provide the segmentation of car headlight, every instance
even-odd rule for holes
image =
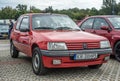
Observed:
[[[109,41],[101,41],[100,44],[100,48],[110,48],[111,47]]]
[[[47,46],[48,50],[67,50],[67,47],[65,43],[59,42],[48,42]]]

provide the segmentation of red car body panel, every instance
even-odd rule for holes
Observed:
[[[32,14],[26,14],[28,15],[30,19],[29,23],[30,27],[30,31],[28,32],[21,32],[17,30],[16,29],[16,24],[14,27],[11,34],[11,39],[13,42],[13,43],[18,50],[26,54],[31,57],[32,57],[32,52],[34,45],[37,45],[40,49],[41,50],[47,50],[47,43],[50,42],[63,42],[67,43],[71,42],[73,43],[77,42],[82,43],[86,42],[87,43],[91,43],[98,42],[97,46],[100,48],[99,42],[104,40],[108,40],[106,38],[101,36],[90,34],[86,32],[80,31],[60,31],[60,30],[58,31],[54,30],[56,31],[50,30],[32,30]],[[59,68],[72,67],[76,67],[85,66],[101,64],[107,62],[104,59],[105,57],[111,55],[107,53],[103,54],[98,56],[100,57],[94,60],[80,61],[79,59],[78,61],[72,60],[71,61],[70,56],[47,56],[43,55],[42,57],[44,66],[48,68]],[[57,65],[57,66],[52,64],[53,59],[60,59],[62,60],[62,64],[61,65]],[[26,15],[24,15],[22,16],[26,16]],[[67,51],[69,51],[68,49]]]

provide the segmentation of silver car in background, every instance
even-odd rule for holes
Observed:
[[[9,20],[7,19],[1,19],[0,22],[0,39],[3,38],[8,38],[9,26]]]

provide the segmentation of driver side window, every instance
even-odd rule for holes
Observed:
[[[107,26],[108,27],[109,26],[107,22],[102,18],[96,18],[94,24],[93,28],[99,30],[100,30],[102,26]]]
[[[28,17],[24,17],[21,22],[20,26],[20,30],[25,29],[29,29],[29,18]]]

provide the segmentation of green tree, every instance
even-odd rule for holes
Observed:
[[[42,11],[39,9],[38,9],[34,6],[30,6],[30,11],[28,12],[39,13]]]
[[[17,10],[22,14],[26,13],[27,11],[27,5],[18,4],[16,7]]]
[[[54,10],[53,10],[52,6],[50,6],[44,10],[46,11],[44,12],[49,13],[53,13]]]
[[[102,11],[106,12],[103,14],[109,14],[109,15],[117,13],[116,10],[116,0],[103,0],[103,2]]]
[[[15,21],[19,16],[28,12],[27,9],[27,5],[19,4],[16,6],[17,13],[16,11],[15,17]]]
[[[97,9],[93,7],[90,11],[89,9],[89,15],[98,15],[99,13]]]
[[[15,15],[17,11],[16,9],[11,9],[13,8],[8,6],[4,8],[3,7],[0,13],[0,18],[5,19],[14,19]]]

